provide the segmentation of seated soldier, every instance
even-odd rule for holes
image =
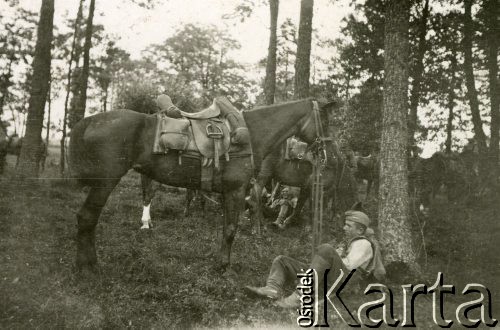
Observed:
[[[281,191],[281,196],[273,201],[269,207],[271,211],[275,210],[279,210],[276,220],[272,224],[276,226],[281,229],[284,229],[286,226],[285,220],[290,216],[297,204],[297,197],[294,197],[290,192],[290,188],[286,187]]]
[[[330,269],[328,276],[328,283],[332,285],[338,277],[341,269],[346,273],[356,269],[354,276],[350,282],[363,280],[368,282],[374,279],[381,280],[385,275],[385,269],[383,265],[378,243],[373,237],[373,230],[369,226],[370,221],[367,215],[360,211],[346,211],[344,230],[346,240],[345,249],[336,249],[332,243],[323,244],[319,246],[309,265],[289,257],[280,255],[274,259],[265,286],[261,287],[245,286],[246,290],[256,295],[273,299],[283,298],[277,301],[277,305],[284,308],[295,308],[299,306],[300,298],[296,290],[288,297],[282,298],[286,285],[297,282],[297,274],[309,269],[315,269],[320,281],[322,281],[325,270]],[[322,287],[321,282],[317,286]]]

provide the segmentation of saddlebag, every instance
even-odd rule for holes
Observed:
[[[159,113],[158,118],[157,128],[155,136],[155,142],[153,148],[153,153],[165,153],[171,149],[182,151],[187,150],[192,135],[190,131],[190,120],[183,118],[171,118]]]

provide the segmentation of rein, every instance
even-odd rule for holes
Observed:
[[[323,186],[322,173],[327,163],[326,141],[331,139],[324,136],[323,127],[322,128],[318,103],[313,100],[313,115],[315,127],[316,137],[315,141],[307,148],[313,151],[314,158],[313,167],[313,175],[311,195],[313,206],[312,250],[312,255],[314,255],[316,246],[321,244],[323,233],[323,207],[324,191]],[[310,122],[311,118],[310,116],[301,130]]]

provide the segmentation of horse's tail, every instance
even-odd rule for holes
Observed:
[[[87,150],[84,139],[84,135],[88,127],[91,122],[91,118],[88,117],[83,119],[76,124],[71,131],[70,135],[69,150],[69,167],[72,178],[77,179],[80,184],[87,186],[91,185],[91,181],[85,175],[85,169],[92,167],[87,156]]]

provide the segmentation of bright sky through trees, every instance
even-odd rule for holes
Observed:
[[[237,55],[240,62],[254,63],[267,55],[269,20],[269,9],[267,5],[262,5],[256,8],[253,15],[242,23],[237,19],[223,20],[224,15],[232,13],[238,1],[210,0],[170,0],[162,1],[153,9],[142,8],[131,1],[119,0],[96,0],[96,24],[102,24],[107,32],[116,36],[120,39],[117,44],[137,58],[142,50],[150,44],[162,42],[173,34],[177,28],[186,23],[211,24],[221,28],[225,28],[243,45]],[[341,20],[349,11],[348,1],[335,1],[334,5],[331,0],[315,0],[315,6],[313,27],[317,30],[319,37],[333,39],[339,36]],[[78,6],[77,1],[58,0],[55,6],[55,25],[61,28],[64,18],[74,18]],[[300,7],[300,1],[285,0],[280,2],[278,26],[287,18],[291,18],[294,23],[298,24]],[[41,0],[20,0],[20,5],[35,12],[39,11]],[[7,4],[1,2],[0,7],[3,13]]]

